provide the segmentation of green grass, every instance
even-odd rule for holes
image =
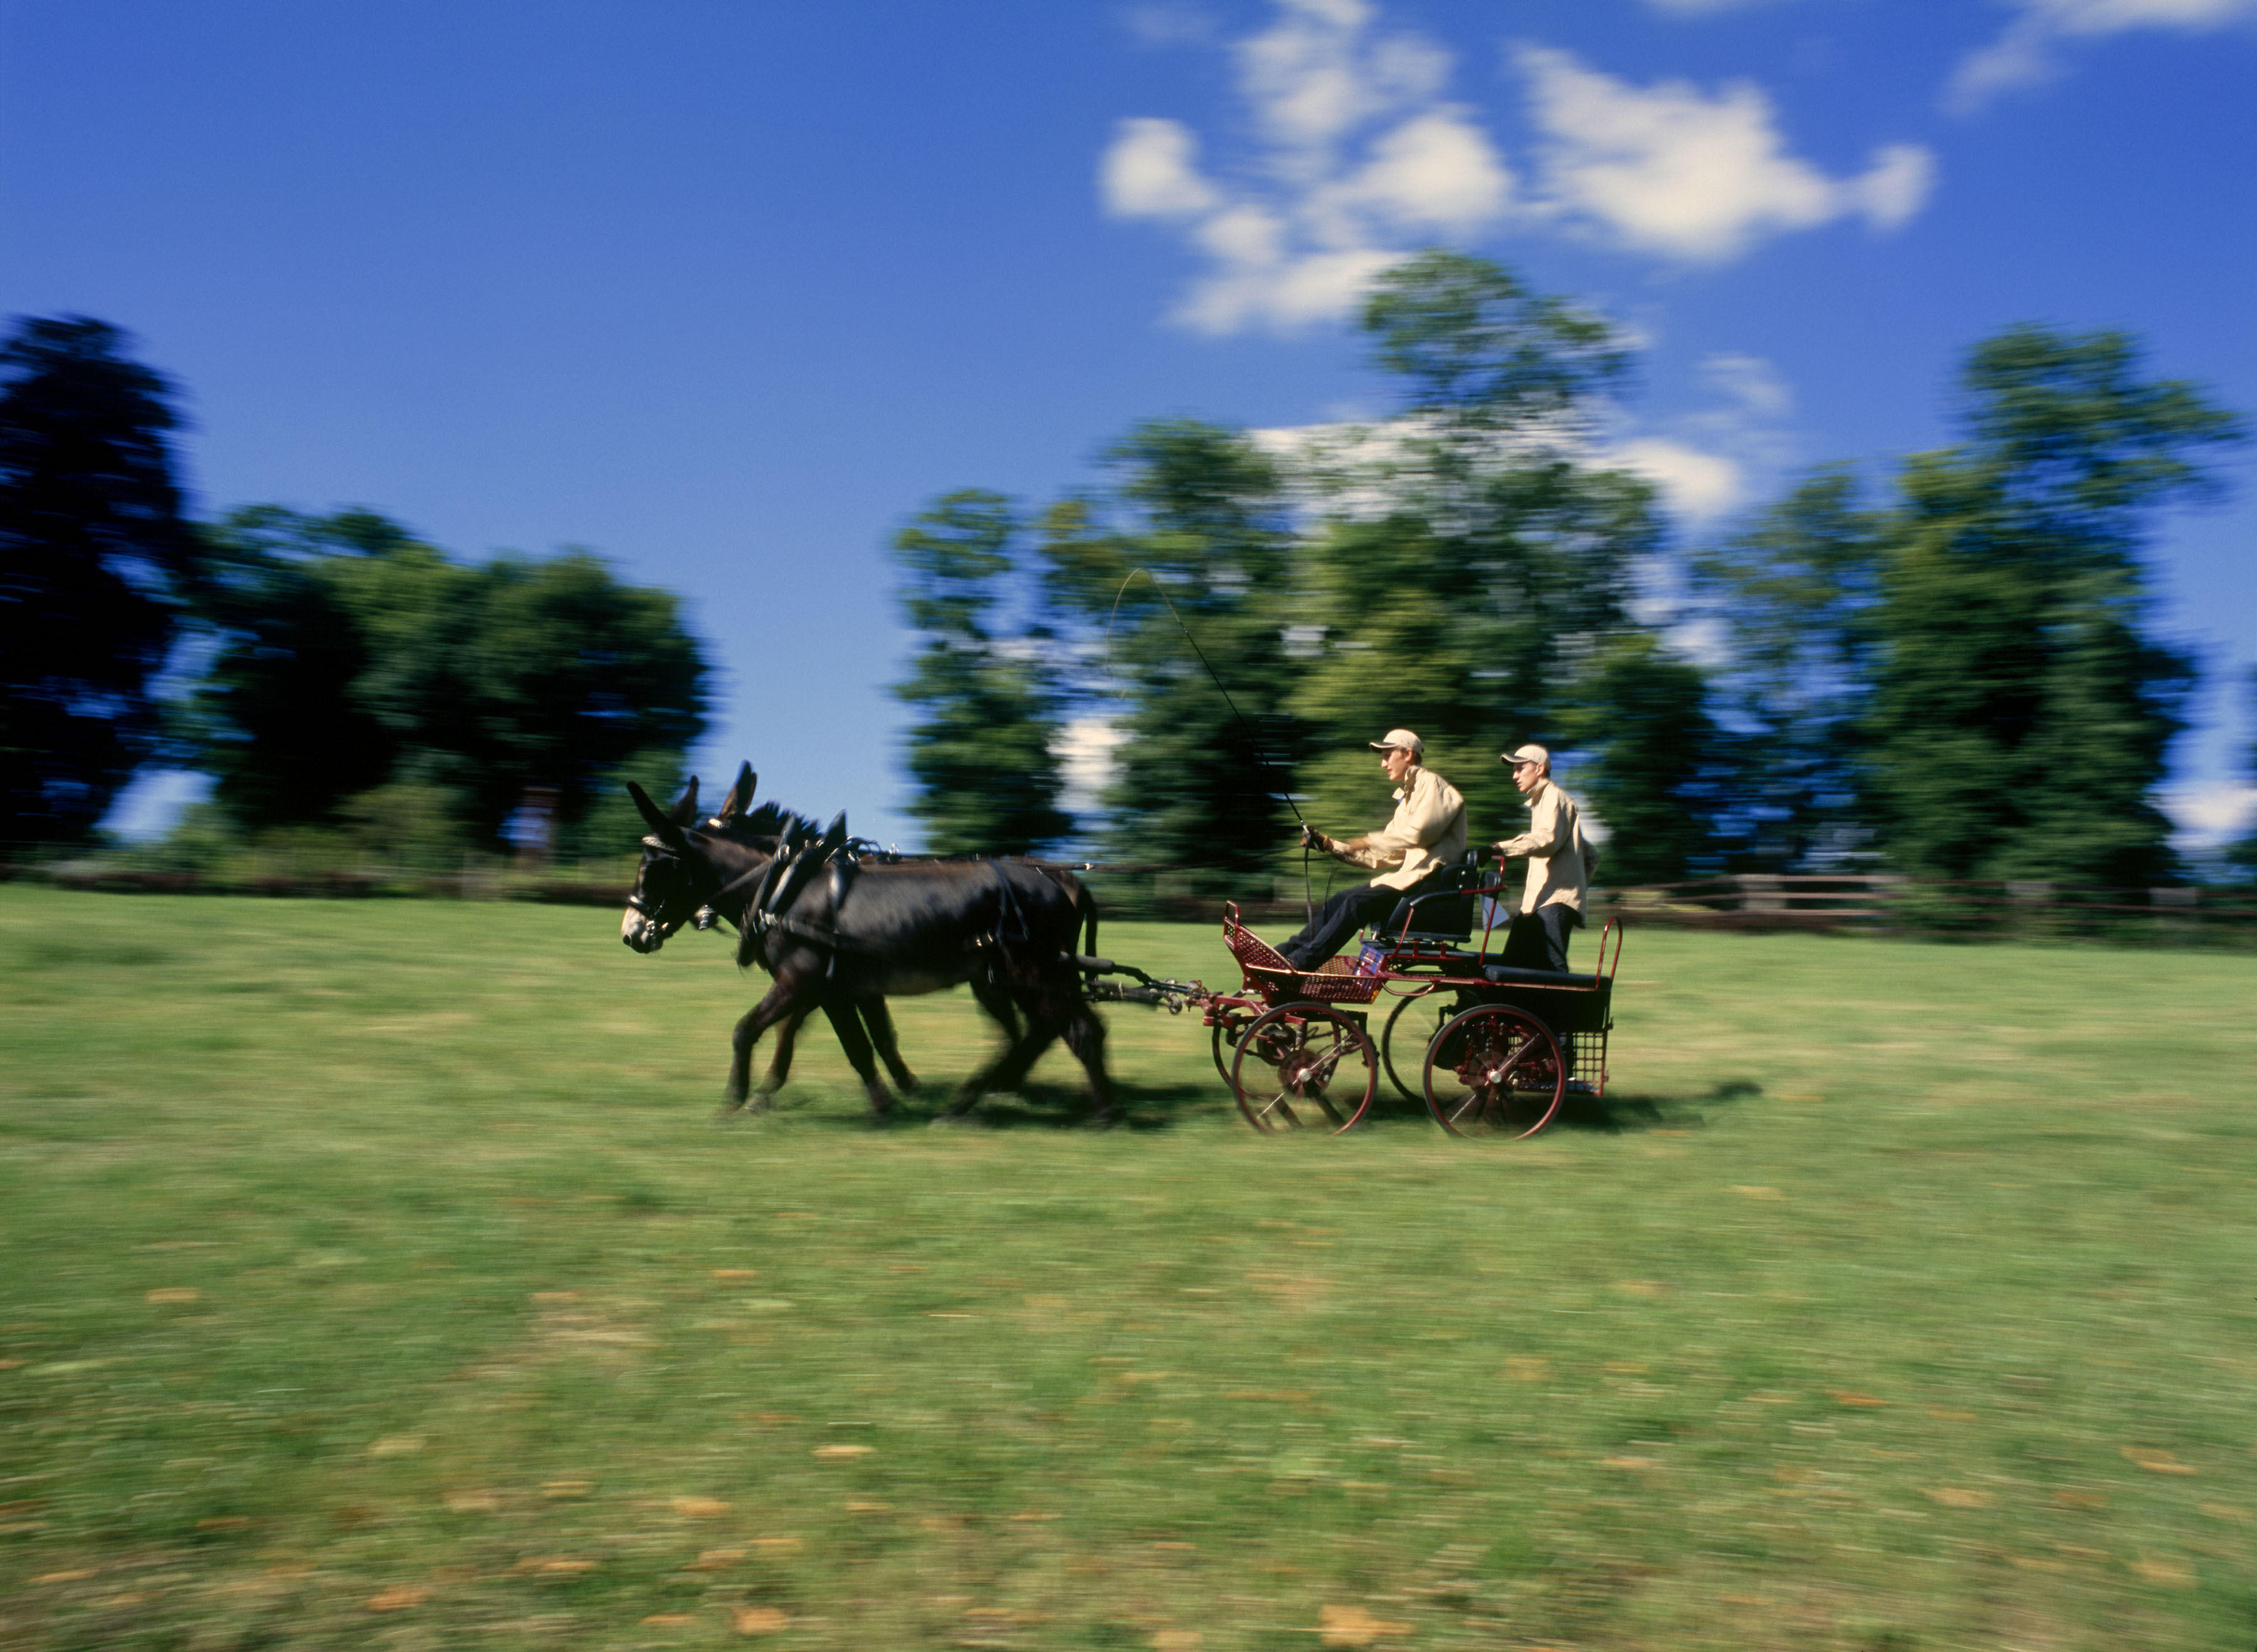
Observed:
[[[1634,932],[1624,956],[1610,1098],[1530,1145],[1456,1144],[1402,1110],[1345,1139],[1257,1139],[1230,1109],[1196,1019],[1126,1006],[1107,1012],[1132,1129],[1086,1132],[1077,1069],[1055,1053],[985,1130],[926,1131],[935,1095],[985,1055],[988,1033],[962,994],[897,1005],[904,1051],[930,1082],[904,1124],[880,1132],[819,1021],[774,1116],[716,1128],[728,1025],[754,992],[711,936],[634,958],[606,912],[536,907],[103,897],[0,887],[0,1642],[5,1648],[621,1647],[939,1648],[2230,1648],[2257,1645],[2256,961],[2237,956]],[[1200,929],[1120,925],[1103,949],[1159,972],[1231,978],[1218,939]]]

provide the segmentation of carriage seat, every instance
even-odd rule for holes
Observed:
[[[1482,975],[1493,984],[1567,988],[1588,990],[1596,989],[1602,979],[1595,975],[1573,972],[1561,972],[1497,964],[1489,964],[1482,967]]]
[[[1462,863],[1438,875],[1434,885],[1416,896],[1398,900],[1379,933],[1381,939],[1390,942],[1400,936],[1411,940],[1454,944],[1469,941],[1475,914],[1476,897],[1468,891],[1489,886],[1496,881],[1482,866],[1482,851],[1470,850]]]

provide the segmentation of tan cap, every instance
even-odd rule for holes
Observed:
[[[1424,743],[1420,737],[1408,729],[1397,727],[1390,730],[1380,740],[1369,743],[1372,749],[1383,751],[1397,748],[1407,748],[1414,754],[1423,755]]]
[[[1527,762],[1534,762],[1548,769],[1551,755],[1546,748],[1533,744],[1526,744],[1500,755],[1500,761],[1509,767],[1516,767]]]

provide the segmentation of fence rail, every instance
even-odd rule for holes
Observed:
[[[2081,887],[2033,881],[1931,881],[1884,874],[1736,874],[1669,884],[1592,890],[1587,914],[1593,925],[1616,915],[1635,925],[1750,931],[1826,930],[2042,937],[2086,934],[2169,941],[2214,935],[2257,939],[2257,890],[2179,885],[2131,889]],[[224,874],[152,869],[93,859],[0,868],[0,875],[76,890],[175,894],[223,893],[324,898],[393,897],[511,900],[615,907],[624,904],[631,865],[528,868],[480,856],[446,874],[380,867],[306,869],[282,864],[240,864]],[[1219,922],[1223,901],[1208,872],[1150,863],[1073,863],[1111,918]],[[1300,879],[1280,877],[1232,893],[1247,921],[1262,927],[1298,925],[1305,912]]]

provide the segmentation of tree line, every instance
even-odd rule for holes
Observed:
[[[640,831],[619,781],[670,785],[706,725],[711,669],[670,592],[626,585],[588,551],[464,563],[371,510],[310,515],[266,504],[201,523],[186,516],[168,441],[180,424],[173,386],[132,358],[118,329],[82,316],[25,320],[0,349],[0,849],[86,843],[137,769],[156,763],[202,770],[215,780],[199,830],[231,834],[329,833],[399,858],[441,862],[485,847],[529,809],[561,851],[615,854]]]
[[[1610,829],[1609,881],[1652,883],[1719,871],[1890,869],[1919,876],[2133,886],[2180,877],[2155,797],[2197,672],[2154,634],[2146,544],[2161,508],[2217,491],[2206,459],[2244,431],[2192,385],[2148,377],[2128,337],[2013,327],[1976,345],[1959,373],[1960,439],[1868,483],[1850,465],[1822,468],[1735,529],[1688,547],[1672,542],[1649,483],[1608,463],[1605,436],[1631,355],[1607,322],[1480,259],[1434,251],[1387,273],[1362,308],[1361,331],[1397,401],[1382,421],[1264,436],[1186,418],[1140,423],[1107,450],[1099,482],[1034,508],[979,489],[937,499],[893,542],[916,651],[903,681],[911,808],[936,851],[1019,853],[1079,841],[1111,856],[1185,869],[1211,892],[1235,892],[1290,864],[1297,815],[1336,833],[1371,823],[1385,805],[1365,742],[1388,727],[1412,726],[1468,799],[1476,840],[1511,830],[1518,800],[1496,753],[1529,740],[1561,752],[1571,785]],[[589,552],[463,562],[371,510],[311,515],[267,505],[191,521],[173,471],[175,391],[106,323],[67,316],[20,321],[0,351],[0,852],[87,842],[131,775],[156,762],[214,776],[202,827],[236,834],[328,832],[407,859],[486,847],[533,804],[563,854],[612,853],[634,834],[619,781],[670,786],[707,724],[711,669],[671,593],[626,585]],[[1062,806],[1073,747],[1110,741],[1111,777],[1092,820]],[[1687,593],[1664,620],[1646,599],[1661,569]],[[2257,835],[2228,857],[2257,876]]]
[[[1388,419],[1276,438],[1185,419],[1141,423],[1106,452],[1103,483],[1032,510],[976,489],[948,494],[911,521],[895,541],[905,612],[920,641],[905,682],[913,809],[937,849],[1029,852],[1072,829],[1060,808],[1072,740],[1104,729],[1118,743],[1093,838],[1103,854],[1189,869],[1220,893],[1286,865],[1298,813],[1334,833],[1376,823],[1386,806],[1364,743],[1394,725],[1420,731],[1432,764],[1466,793],[1475,841],[1518,829],[1499,749],[1533,740],[1564,754],[1574,789],[1609,827],[1608,881],[1659,883],[1718,872],[1888,869],[1933,879],[2024,879],[2135,887],[2183,877],[2156,797],[2197,668],[2154,634],[2146,544],[2161,508],[2216,493],[2205,457],[2245,432],[2190,384],[2147,377],[2131,337],[2016,325],[1974,346],[1958,376],[1959,440],[1901,460],[1878,487],[1845,464],[1821,469],[1735,529],[1687,549],[1671,544],[1649,483],[1607,463],[1603,434],[1629,354],[1614,328],[1485,260],[1437,250],[1386,273],[1361,310],[1361,332],[1398,395]],[[1688,594],[1661,623],[1639,599],[1666,565]],[[2257,872],[2256,836],[2233,852],[2243,872]],[[1722,647],[1683,646],[1692,620]]]

